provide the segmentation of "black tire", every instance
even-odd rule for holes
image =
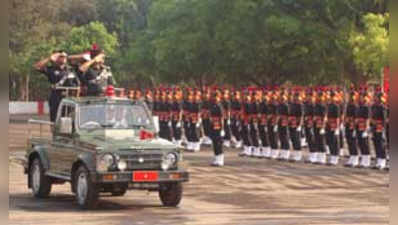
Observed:
[[[174,207],[178,206],[182,198],[183,188],[182,183],[166,183],[160,185],[159,194],[160,199],[163,205],[169,207]]]
[[[110,194],[112,194],[112,196],[117,197],[124,196],[126,194],[127,190],[128,189],[120,189],[122,190],[114,191]]]
[[[37,198],[44,198],[48,197],[51,192],[52,187],[52,183],[50,177],[46,176],[45,173],[42,163],[39,158],[35,158],[32,163],[29,169],[29,180],[33,195]],[[36,172],[39,173],[35,175]]]
[[[75,194],[76,200],[78,204],[81,209],[92,209],[96,208],[98,201],[99,196],[99,192],[97,186],[91,180],[89,172],[85,166],[80,166],[74,175]]]

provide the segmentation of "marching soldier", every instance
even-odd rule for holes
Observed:
[[[170,109],[169,98],[170,100],[169,94],[167,89],[162,89],[161,92],[161,101],[159,104],[159,124],[160,128],[159,137],[166,139],[171,141],[171,130]]]
[[[271,150],[270,145],[268,139],[268,104],[270,100],[266,88],[263,89],[264,93],[262,93],[261,101],[259,105],[259,126],[258,124],[259,135],[261,142],[262,148],[261,146],[262,157],[266,158],[270,158],[271,156]]]
[[[153,111],[153,94],[151,90],[149,89],[148,88],[145,92],[145,102],[150,110]]]
[[[303,120],[303,108],[301,96],[301,90],[297,87],[292,94],[293,96],[293,100],[289,108],[289,132],[294,151],[292,160],[296,162],[300,161],[302,160],[301,143],[300,135],[301,135]]]
[[[231,115],[230,113],[231,119],[231,131],[232,135],[234,138],[234,142],[235,148],[241,148],[242,146],[242,140],[240,131],[241,123],[241,115],[242,105],[241,98],[241,94],[239,90],[235,90],[233,95],[233,99],[231,101]]]
[[[231,123],[230,116],[230,94],[228,88],[224,88],[223,93],[222,102],[223,110],[224,116],[223,114],[224,122],[224,132],[225,134],[223,143],[225,147],[230,147],[231,141],[231,131],[230,127]]]
[[[278,126],[278,130],[279,138],[281,145],[281,150],[279,158],[280,160],[284,160],[288,161],[290,156],[290,144],[288,136],[288,124],[289,108],[287,102],[288,104],[288,96],[286,90],[282,89],[281,95],[278,107],[279,121]]]
[[[330,161],[329,159],[328,165],[337,165],[339,161],[339,153],[340,147],[339,143],[340,127],[340,119],[341,115],[340,108],[340,100],[338,95],[333,89],[330,94],[328,106],[327,104],[327,116],[326,135],[327,143],[328,143],[331,154]]]
[[[204,97],[202,102],[201,113],[202,122],[203,128],[203,135],[201,143],[208,145],[212,144],[211,143],[210,134],[211,129],[210,118],[210,110],[209,112],[212,102],[211,91],[209,87],[204,87],[204,92],[203,90]]]
[[[315,144],[316,152],[316,159],[314,163],[317,164],[322,164],[322,165],[326,164],[326,152],[324,135],[325,135],[326,110],[325,103],[326,97],[326,93],[324,88],[318,88],[316,102],[314,108],[314,120],[315,124],[314,131]]]
[[[280,153],[279,149],[278,136],[278,129],[279,117],[278,108],[279,94],[277,88],[278,87],[274,87],[272,92],[270,92],[270,97],[271,101],[269,105],[268,106],[268,131],[269,139],[271,150],[271,157],[272,159],[276,159],[278,158]]]
[[[374,168],[376,169],[383,170],[386,168],[386,157],[385,140],[386,122],[386,118],[387,114],[385,106],[386,98],[380,87],[378,87],[375,95],[374,102],[371,108],[371,112],[372,116],[371,121],[373,141],[374,146],[376,153],[377,162]]]
[[[345,137],[349,152],[350,156],[348,162],[344,165],[347,167],[357,167],[359,164],[359,159],[357,146],[356,131],[355,127],[356,127],[355,121],[357,109],[358,94],[354,87],[352,85],[347,105],[345,110],[344,117]]]
[[[190,102],[189,113],[189,124],[188,131],[189,135],[187,136],[188,142],[189,143],[191,143],[191,150],[196,152],[200,151],[200,146],[198,130],[199,129],[201,124],[200,113],[200,108],[201,94],[199,90],[195,89],[195,90],[191,92],[189,98],[188,98]]]
[[[259,145],[258,132],[258,104],[261,99],[261,92],[257,91],[257,89],[252,87],[251,92],[252,97],[250,98],[249,105],[249,121],[250,123],[249,128],[251,143],[250,149],[251,147],[252,156],[257,157],[262,157],[261,152]]]
[[[218,90],[214,90],[212,99],[212,103],[209,110],[210,116],[211,128],[210,137],[211,137],[215,156],[213,162],[210,164],[213,166],[224,166],[223,141],[223,136],[225,135],[224,128],[223,129],[225,118],[223,118],[224,113],[223,112],[223,108],[221,104],[221,94]]]
[[[306,93],[304,96],[304,125],[305,139],[309,149],[309,156],[307,160],[304,162],[311,163],[315,163],[317,155],[316,154],[316,150],[314,142],[314,105],[316,98],[316,94],[311,86],[310,88],[307,88]]]
[[[181,137],[182,133],[181,129],[182,117],[182,110],[181,105],[182,93],[179,87],[174,88],[174,89],[171,106],[170,105],[171,113],[171,126],[173,137],[173,141],[175,145],[181,146]]]
[[[193,150],[193,146],[191,142],[189,140],[191,139],[189,135],[190,135],[189,131],[190,123],[190,112],[191,104],[193,96],[191,89],[192,88],[186,88],[186,90],[184,94],[183,93],[184,99],[182,103],[183,119],[184,136],[182,138],[182,142],[186,142],[186,146],[187,150],[191,151]]]
[[[247,89],[243,92],[245,92],[245,98],[242,105],[241,122],[242,120],[241,130],[241,134],[243,141],[243,151],[238,155],[243,156],[251,156],[252,154],[250,135],[249,131],[250,129],[250,104],[252,100],[251,92]]]
[[[361,154],[361,158],[360,167],[366,168],[370,167],[371,160],[370,156],[369,145],[369,137],[370,119],[369,98],[368,94],[367,87],[364,86],[360,88],[359,104],[356,115],[356,131],[358,144]]]

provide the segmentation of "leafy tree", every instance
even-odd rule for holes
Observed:
[[[388,58],[389,38],[389,34],[387,25],[388,23],[389,17],[388,13],[384,15],[369,13],[363,17],[363,21],[364,27],[360,30],[354,30],[351,34],[350,39],[350,43],[352,46],[353,55],[355,64],[359,70],[363,72],[367,76],[372,79],[380,80],[380,76],[384,67],[388,65],[389,57]]]

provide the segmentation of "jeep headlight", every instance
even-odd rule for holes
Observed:
[[[100,171],[105,172],[112,168],[115,164],[116,163],[116,159],[114,155],[107,153],[108,154],[101,155],[98,157],[97,162],[97,170]]]
[[[161,166],[162,170],[166,171],[167,170],[176,165],[176,164],[178,160],[178,154],[173,152],[165,155],[162,160]]]

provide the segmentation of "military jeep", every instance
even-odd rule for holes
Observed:
[[[53,184],[71,183],[71,190],[75,195],[78,205],[84,209],[95,208],[101,193],[109,193],[114,196],[123,196],[127,190],[138,189],[158,192],[160,199],[164,206],[175,207],[181,202],[183,189],[182,182],[188,181],[188,172],[181,168],[182,152],[177,146],[166,140],[157,138],[155,122],[145,103],[141,101],[134,101],[126,98],[104,97],[69,97],[62,100],[58,109],[57,119],[54,123],[41,121],[30,120],[30,124],[51,125],[51,137],[43,137],[43,135],[30,135],[24,166],[28,179],[28,187],[32,190],[34,197],[43,198],[49,196]]]

